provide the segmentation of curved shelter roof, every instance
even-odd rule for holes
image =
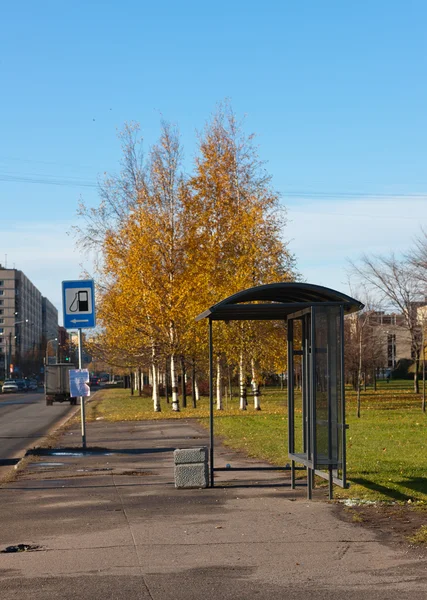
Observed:
[[[258,286],[241,291],[225,299],[211,307],[196,317],[196,321],[206,318],[213,320],[284,320],[288,315],[313,306],[342,305],[346,314],[350,314],[359,310],[365,306],[360,302],[342,293],[325,287],[307,283],[283,282]]]

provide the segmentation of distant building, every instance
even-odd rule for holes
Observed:
[[[0,264],[0,363],[1,375],[8,373],[7,365],[8,361],[16,367],[24,358],[40,356],[44,340],[50,334],[54,339],[57,335],[58,321],[58,312],[51,302],[43,297],[41,293],[21,270],[4,268]]]
[[[412,356],[411,347],[411,336],[406,324],[404,316],[398,313],[386,313],[382,311],[372,311],[369,317],[369,324],[374,328],[377,336],[380,336],[384,349],[384,355],[386,358],[386,364],[382,365],[387,369],[394,369],[401,358],[411,360]]]
[[[53,339],[58,337],[58,312],[54,305],[46,298],[42,296],[42,319],[43,329],[42,333],[45,340]]]
[[[422,305],[424,306],[417,307],[417,318],[421,328],[423,326],[425,335],[426,335],[427,331],[427,305]]]

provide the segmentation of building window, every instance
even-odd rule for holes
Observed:
[[[4,322],[4,318],[0,318],[0,323],[3,324]]]
[[[4,280],[0,280],[0,286],[3,286],[4,284]]]
[[[0,296],[3,296],[4,294],[4,290],[0,290]]]
[[[0,305],[3,305],[4,304],[4,300],[0,300]]]
[[[0,333],[4,333],[4,328],[2,327],[0,327]]]

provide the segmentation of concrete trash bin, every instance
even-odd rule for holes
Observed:
[[[198,447],[200,448],[178,449],[174,450],[174,462],[175,488],[204,488],[208,487],[208,451],[206,447]]]

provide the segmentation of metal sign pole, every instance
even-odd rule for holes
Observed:
[[[81,410],[81,420],[82,442],[82,448],[86,450],[86,439],[85,416],[85,400],[83,396],[80,396]],[[80,327],[78,330],[78,348],[79,368],[81,371],[82,367],[82,330]]]

